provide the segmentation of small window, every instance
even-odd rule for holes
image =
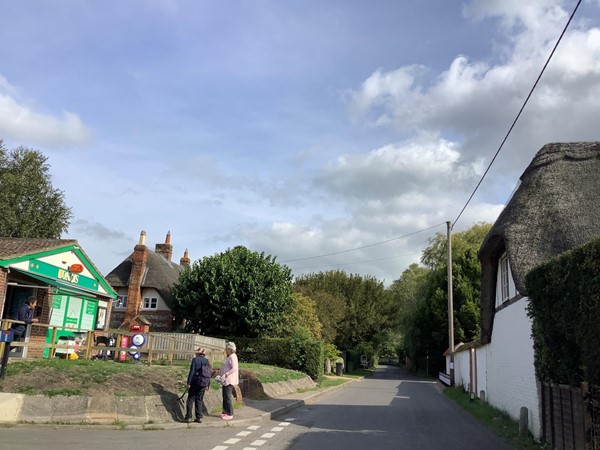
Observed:
[[[144,302],[143,309],[157,309],[157,298],[144,298]]]
[[[116,300],[114,304],[114,308],[117,309],[125,309],[127,305],[127,295],[119,295]]]
[[[509,299],[509,269],[508,258],[505,252],[500,258],[501,292],[501,303]]]

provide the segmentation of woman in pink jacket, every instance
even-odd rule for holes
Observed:
[[[233,394],[234,386],[239,385],[239,380],[238,359],[236,353],[236,345],[232,342],[227,342],[225,349],[227,357],[220,369],[220,375],[225,380],[222,388],[223,402],[223,412],[221,416],[223,420],[229,420],[233,419]]]

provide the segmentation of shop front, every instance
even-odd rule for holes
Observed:
[[[112,302],[117,295],[92,263],[75,240],[51,240],[0,238],[0,307],[3,330],[11,326],[9,319],[14,319],[23,303],[33,298],[38,302],[33,314],[36,323],[28,326],[24,341],[49,343],[54,339],[55,343],[81,344],[88,331],[102,330],[106,328]],[[10,356],[36,357],[49,355],[49,350],[36,345],[29,348],[25,347],[14,349]],[[73,352],[67,349],[57,349],[57,354],[63,353],[68,354]]]

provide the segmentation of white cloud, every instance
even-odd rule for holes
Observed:
[[[380,199],[399,198],[408,193],[420,194],[439,190],[450,191],[461,190],[465,183],[472,182],[480,175],[480,164],[469,163],[465,165],[460,162],[460,155],[455,143],[442,139],[432,140],[420,138],[398,144],[390,144],[365,154],[347,155],[342,156],[333,164],[323,170],[315,180],[318,185],[332,191],[341,196],[365,199]]]
[[[65,146],[85,144],[91,140],[92,134],[76,114],[64,111],[60,117],[37,112],[27,105],[20,103],[17,98],[18,89],[11,85],[5,78],[0,75],[0,135],[29,143],[45,146]]]

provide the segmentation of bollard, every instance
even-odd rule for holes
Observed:
[[[528,436],[528,408],[526,407],[521,407],[520,411],[519,426],[519,436],[520,438],[524,438]]]
[[[486,391],[482,390],[481,389],[479,397],[480,399],[480,403],[485,403],[485,392]]]

